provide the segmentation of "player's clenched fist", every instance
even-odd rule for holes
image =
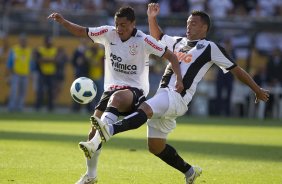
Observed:
[[[51,19],[52,19],[60,23],[64,20],[63,16],[61,14],[57,13],[55,13],[55,12],[51,14],[46,18]]]
[[[159,14],[160,10],[159,4],[157,3],[152,3],[148,4],[148,6],[147,13],[148,17],[155,17]]]

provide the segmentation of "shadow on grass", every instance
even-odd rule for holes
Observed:
[[[241,144],[225,143],[208,142],[198,141],[180,141],[172,140],[167,143],[172,145],[181,153],[185,152],[217,157],[225,157],[237,159],[252,160],[275,161],[282,161],[282,146],[252,145]],[[30,141],[52,141],[56,142],[69,143],[78,142],[86,139],[86,136],[70,135],[54,134],[40,133],[36,133],[16,132],[0,131],[0,140],[7,140]],[[112,149],[140,150],[147,150],[146,139],[125,138],[117,136],[112,139],[105,146]]]
[[[248,126],[275,127],[282,127],[282,121],[277,119],[269,119],[263,120],[253,119],[226,117],[191,117],[187,115],[187,116],[178,117],[177,122],[179,124],[187,124],[208,125],[212,125],[235,126]],[[59,121],[62,123],[70,123],[83,122],[88,123],[91,115],[75,113],[62,114],[56,113],[41,113],[43,112],[35,113],[34,112],[28,113],[4,113],[0,112],[0,121],[21,121],[22,123],[27,122],[34,121],[43,122],[56,123]]]

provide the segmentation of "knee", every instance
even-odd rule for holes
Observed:
[[[146,103],[142,103],[139,108],[140,109],[142,109],[146,114],[149,119],[153,116],[153,111],[151,107],[145,102]]]
[[[114,93],[110,98],[109,103],[108,101],[108,105],[118,108],[120,112],[130,111],[133,99],[133,95],[131,91],[129,90],[122,90]]]
[[[119,107],[123,105],[124,103],[125,105],[128,100],[129,102],[128,96],[125,95],[123,91],[118,91],[114,93],[110,98],[109,103],[116,107]]]
[[[148,149],[151,154],[157,155],[159,153],[158,149],[157,149],[153,146],[152,145],[148,145]]]
[[[110,98],[109,103],[118,105],[119,104],[121,103],[122,99],[121,95],[117,94],[119,93],[114,93]]]
[[[149,152],[155,155],[157,155],[161,153],[164,149],[165,148],[165,144],[161,143],[163,142],[155,141],[148,141],[148,148]]]

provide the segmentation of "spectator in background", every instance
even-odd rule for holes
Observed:
[[[231,99],[231,94],[233,87],[233,80],[234,78],[231,72],[229,72],[225,74],[221,71],[223,70],[218,70],[216,82],[216,106],[215,110],[217,115],[221,115],[228,116],[230,115]],[[235,61],[236,61],[235,53],[230,39],[225,39],[223,45],[228,55]]]
[[[209,0],[207,3],[207,5],[208,9],[212,16],[214,16],[216,18],[223,18],[229,15],[232,11],[234,7],[233,6],[232,0],[223,0],[225,1],[219,0]]]
[[[170,0],[170,5],[172,14],[173,13],[187,13],[189,9],[189,5],[187,0]]]
[[[32,60],[32,48],[30,48],[27,44],[27,39],[26,35],[22,34],[19,38],[19,43],[13,46],[10,51],[7,63],[8,72],[10,77],[10,95],[9,100],[8,109],[10,112],[17,111],[22,111],[24,107],[24,102],[25,100],[28,83],[28,76],[29,76],[31,72]]]
[[[73,54],[72,60],[72,64],[74,68],[74,74],[75,78],[84,77],[89,77],[89,64],[87,59],[86,58],[85,53],[87,49],[87,40],[83,38],[82,38],[79,45],[76,49]],[[76,112],[80,110],[81,105],[78,103],[74,101],[73,100],[72,110]],[[91,105],[87,103],[86,107],[88,110],[89,112],[91,109]]]
[[[279,48],[275,48],[272,52],[269,58],[266,68],[266,80],[267,86],[273,89],[276,88],[281,88],[282,86],[282,77],[281,73],[282,69],[282,57],[281,52]],[[270,94],[269,101],[269,102],[266,107],[266,114],[267,116],[271,116],[275,102],[275,99],[274,94]]]
[[[89,112],[92,112],[97,104],[98,104],[100,98],[103,92],[103,86],[104,82],[103,80],[104,62],[104,49],[99,46],[98,44],[94,44],[86,51],[85,55],[87,60],[89,64],[89,77],[93,80],[97,87],[97,94],[95,98],[92,102],[91,104],[92,106]]]
[[[47,98],[47,100],[46,98],[48,111],[52,111],[54,107],[54,93],[53,91],[55,83],[55,79],[57,70],[56,55],[57,57],[58,50],[54,45],[53,47],[52,39],[50,36],[46,36],[45,38],[44,36],[44,45],[38,48],[38,49],[36,53],[36,64],[39,75],[38,82],[37,80],[36,102],[35,106],[36,110],[39,110],[45,100],[45,94]]]
[[[63,87],[65,76],[65,66],[68,61],[68,57],[64,48],[61,46],[62,47],[58,47],[58,51],[55,59],[56,61],[56,68],[57,68],[55,76],[55,80],[54,94],[54,98],[57,99],[61,92]]]
[[[274,87],[277,86],[281,86],[282,84],[282,77],[281,73],[282,69],[282,57],[281,52],[279,48],[275,48],[272,52],[271,56],[269,58],[267,65],[267,80],[268,86]]]
[[[260,4],[256,4],[255,8],[250,11],[250,16],[256,18],[258,18],[267,17],[267,13],[263,7],[262,8]]]
[[[206,9],[205,6],[206,8],[206,2],[207,4],[206,0],[188,0],[189,5],[190,9],[190,12],[194,10],[198,10],[202,11]]]

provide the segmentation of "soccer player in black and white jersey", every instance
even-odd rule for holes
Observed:
[[[94,116],[99,118],[106,123],[115,123],[120,115],[126,116],[137,110],[140,104],[145,101],[149,90],[149,83],[148,79],[149,71],[149,55],[151,54],[168,59],[172,68],[177,77],[173,89],[179,93],[183,91],[183,86],[179,63],[175,54],[168,50],[166,46],[160,43],[152,37],[135,28],[135,17],[134,10],[129,7],[122,7],[114,14],[115,26],[106,26],[88,28],[73,23],[65,19],[58,13],[53,13],[48,16],[49,19],[53,19],[59,23],[74,35],[84,37],[89,37],[93,42],[102,44],[105,48],[105,67],[104,92],[99,103],[95,109]],[[97,167],[98,157],[101,151],[100,136],[92,127],[89,136],[89,141],[79,143],[80,148],[84,151],[84,153],[87,158],[87,171],[76,184],[92,184],[97,182]]]
[[[267,91],[259,87],[247,73],[240,67],[235,64],[222,47],[211,41],[205,40],[210,27],[210,18],[205,12],[199,11],[193,11],[187,21],[187,37],[175,37],[164,35],[158,25],[156,18],[160,10],[159,5],[153,3],[148,6],[147,12],[149,24],[150,34],[158,40],[160,40],[172,51],[177,55],[180,62],[181,71],[184,85],[184,90],[180,93],[175,92],[173,85],[176,79],[172,67],[168,65],[161,80],[159,89],[155,95],[150,99],[141,104],[137,111],[126,117],[122,120],[114,124],[109,125],[101,121],[97,117],[93,117],[93,126],[97,128],[100,133],[101,139],[106,142],[115,134],[132,129],[136,129],[147,121],[148,129],[147,135],[149,151],[161,159],[169,165],[183,173],[185,177],[186,184],[193,184],[196,179],[202,172],[201,168],[196,166],[192,166],[183,160],[171,145],[166,144],[167,135],[176,127],[176,118],[184,114],[188,109],[188,105],[194,95],[198,83],[203,77],[211,66],[215,64],[221,68],[225,73],[230,72],[235,75],[238,79],[250,87],[255,92],[256,100],[268,101],[269,95]]]

